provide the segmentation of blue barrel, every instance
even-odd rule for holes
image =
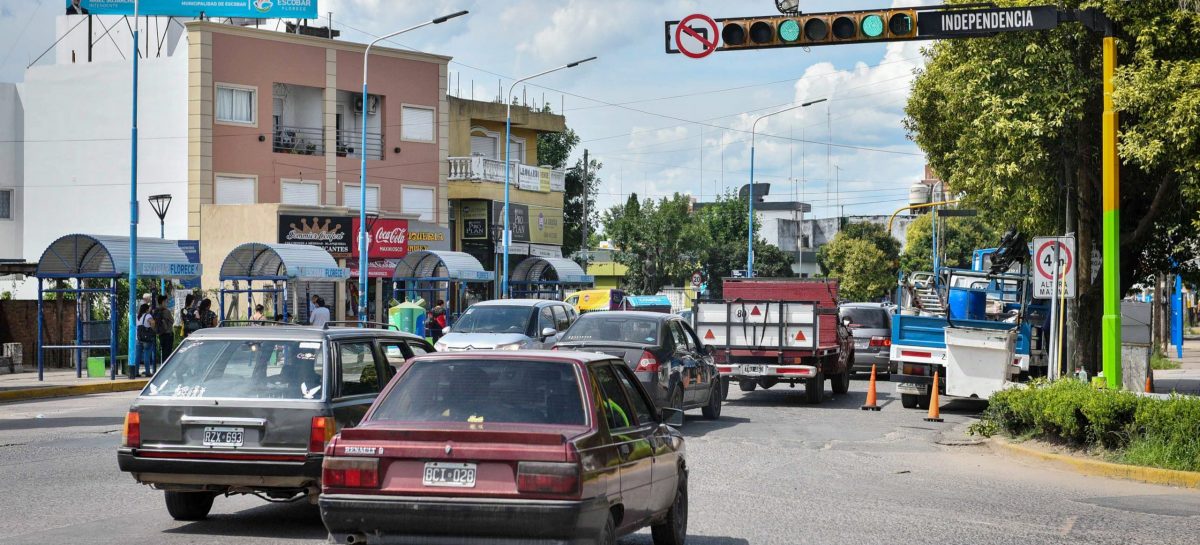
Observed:
[[[951,319],[986,320],[986,309],[987,295],[985,291],[952,287],[949,290],[949,314]]]

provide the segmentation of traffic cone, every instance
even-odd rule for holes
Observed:
[[[1153,385],[1152,380],[1152,376],[1148,375],[1145,381],[1145,393],[1154,393]]]
[[[876,367],[873,363],[869,385],[867,393],[866,404],[861,406],[861,410],[874,411],[879,411],[882,409],[877,405],[876,382]]]
[[[936,370],[933,381],[931,386],[929,406],[927,417],[923,420],[930,422],[943,422],[944,420],[940,417],[939,396],[939,374]]]

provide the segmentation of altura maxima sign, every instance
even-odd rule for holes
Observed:
[[[917,22],[918,36],[925,38],[934,38],[954,36],[984,35],[999,32],[1049,30],[1058,25],[1058,10],[1052,6],[1032,6],[1019,8],[959,9],[920,11]]]

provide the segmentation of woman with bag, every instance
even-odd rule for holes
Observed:
[[[152,376],[152,369],[155,352],[155,344],[158,338],[155,334],[153,314],[151,313],[149,304],[141,303],[137,314],[136,329],[137,347],[136,360],[130,362],[129,369],[129,379],[139,378],[137,363],[143,363],[146,377]]]

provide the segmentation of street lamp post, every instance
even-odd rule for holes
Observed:
[[[557,71],[574,67],[597,58],[594,56],[515,80],[511,85],[505,98],[506,106],[505,161],[504,202],[503,212],[504,216],[503,231],[503,275],[501,279],[501,298],[508,298],[509,257],[509,246],[511,237],[509,221],[510,182],[511,160],[510,152],[511,144],[511,107],[513,90],[517,84]]]
[[[754,254],[753,248],[754,234],[754,186],[755,144],[757,124],[764,119],[785,112],[806,107],[826,101],[826,97],[818,100],[811,101],[760,116],[752,123],[752,139],[750,163],[749,207],[748,218],[748,245],[746,277],[753,278]]]
[[[148,197],[150,205],[160,221],[160,239],[165,239],[165,217],[172,200],[172,195],[168,194],[159,194]],[[160,295],[165,295],[165,280],[160,279]]]
[[[366,211],[366,185],[365,174],[366,164],[367,114],[369,110],[368,79],[368,62],[370,50],[376,43],[416,29],[435,24],[439,24],[451,19],[467,14],[467,9],[436,18],[426,22],[379,37],[369,43],[364,52],[363,59],[363,81],[362,90],[363,110],[360,147],[360,182],[359,186],[360,200],[360,217],[359,256],[359,309],[358,316],[360,322],[366,322],[367,277],[366,273],[368,264],[366,248],[366,228],[367,224]]]

